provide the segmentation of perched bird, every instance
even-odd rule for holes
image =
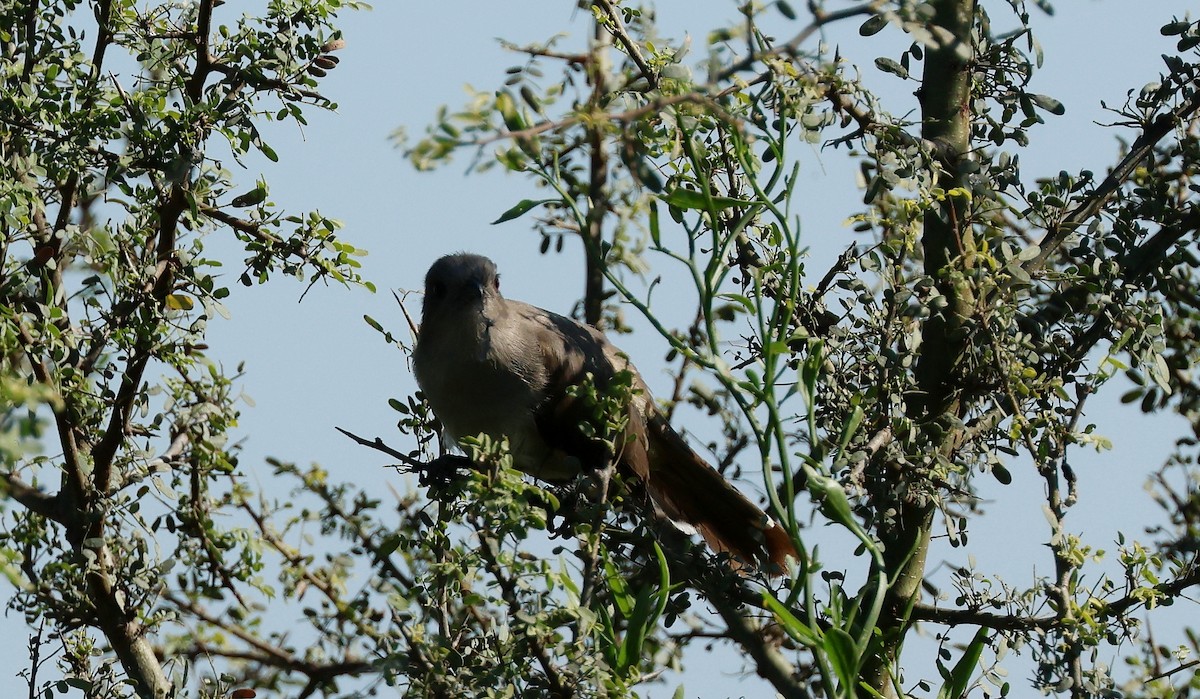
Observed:
[[[692,450],[658,410],[644,382],[625,355],[594,328],[546,310],[502,297],[497,267],[486,257],[466,253],[441,257],[426,274],[421,326],[413,356],[416,379],[435,414],[453,440],[482,433],[496,439],[507,436],[516,468],[549,483],[566,483],[585,470],[605,468],[611,459],[626,481],[644,489],[656,510],[683,531],[698,532],[715,552],[727,552],[741,565],[753,563],[778,570],[796,551],[787,533]],[[594,409],[568,390],[590,379],[602,393],[624,369],[632,373],[632,394],[626,407],[624,439],[616,439],[617,452],[580,426],[594,420]]]

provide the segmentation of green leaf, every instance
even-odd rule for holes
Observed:
[[[753,202],[728,197],[716,196],[707,199],[702,192],[680,188],[676,188],[661,197],[666,203],[679,209],[694,209],[707,210],[710,205],[718,210],[740,206],[750,206]]]
[[[381,543],[378,548],[378,554],[381,556],[387,556],[395,551],[403,540],[399,535],[391,535]]]
[[[661,247],[661,234],[657,201],[651,200],[649,208],[649,231],[652,241],[656,247]]]
[[[731,293],[720,293],[715,295],[715,298],[725,299],[734,303],[742,307],[746,312],[751,314],[755,313],[755,308],[753,303],[750,298],[744,295]]]
[[[821,647],[822,641],[820,629],[813,629],[799,619],[767,590],[763,590],[763,603],[773,614],[783,629],[796,641],[809,648],[815,649]]]
[[[495,108],[501,115],[507,129],[511,132],[523,131],[528,125],[517,107],[516,102],[512,95],[506,91],[501,90],[496,93]]]
[[[965,696],[972,675],[981,655],[982,650],[987,642],[988,632],[986,628],[981,627],[951,672],[949,677],[938,693],[938,699],[958,699]]]
[[[363,318],[366,323],[376,330],[382,333],[384,329],[381,324],[370,316],[364,314]]]
[[[30,582],[26,579],[17,561],[20,560],[20,555],[11,549],[7,548],[0,548],[0,573],[10,584],[19,589],[27,591],[32,589]]]
[[[856,405],[853,410],[850,417],[846,421],[843,427],[841,435],[839,439],[839,449],[844,450],[860,424],[864,415],[864,412],[861,407]]]
[[[1018,261],[1023,262],[1031,260],[1037,257],[1040,253],[1040,246],[1035,244],[1024,248],[1019,252],[1016,258]]]
[[[887,26],[888,22],[887,18],[881,15],[874,15],[866,20],[859,28],[859,34],[864,37],[871,36],[878,33]]]
[[[557,201],[553,199],[536,200],[524,199],[506,211],[491,224],[494,225],[509,221],[518,218],[538,206],[544,204]]]
[[[625,633],[623,655],[624,663],[619,669],[623,672],[640,661],[642,657],[642,651],[646,637],[653,628],[658,616],[654,615],[659,605],[654,604],[655,598],[653,588],[647,587],[639,590],[633,612],[627,616],[627,625]]]
[[[909,76],[909,72],[899,63],[892,59],[884,57],[878,57],[874,62],[877,68],[885,72],[894,74],[906,80]]]
[[[843,486],[836,481],[817,473],[815,469],[809,469],[808,478],[808,488],[810,492],[818,502],[821,511],[835,521],[855,532],[858,528],[858,524],[854,518],[853,511]]]
[[[1065,114],[1065,106],[1059,101],[1047,95],[1035,94],[1031,94],[1032,101],[1040,108],[1052,114],[1060,116]]]
[[[609,560],[604,561],[606,575],[613,601],[622,615],[628,618],[634,608],[634,601],[622,573]]]
[[[178,496],[172,488],[158,475],[153,475],[150,479],[156,490],[163,496],[172,500],[176,500]]]
[[[180,294],[169,294],[165,299],[165,304],[169,310],[191,310],[194,306],[194,302],[192,298],[188,296]]]
[[[841,682],[844,694],[849,697],[853,695],[851,689],[856,685],[859,667],[859,652],[853,638],[845,631],[840,628],[834,627],[826,631],[823,641],[823,647],[836,674]]]
[[[1165,25],[1160,28],[1160,33],[1164,36],[1169,36],[1182,34],[1188,30],[1191,23],[1187,21],[1176,20]]]
[[[660,577],[658,589],[659,590],[657,616],[660,617],[664,613],[669,602],[670,582],[670,569],[664,552],[658,543],[654,541],[653,546],[658,564]]]
[[[266,188],[260,185],[253,190],[237,196],[231,201],[231,205],[238,208],[243,208],[256,205],[265,201],[268,194]]]
[[[1193,35],[1189,36],[1186,36],[1180,39],[1177,43],[1177,50],[1181,52],[1187,51],[1195,47],[1200,44],[1200,35]]]

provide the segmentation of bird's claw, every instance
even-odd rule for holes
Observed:
[[[456,479],[460,471],[472,470],[474,463],[468,457],[452,454],[444,454],[427,463],[419,471],[419,484],[424,487],[436,487],[448,485]]]

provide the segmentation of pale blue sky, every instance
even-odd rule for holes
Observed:
[[[496,38],[533,43],[564,32],[579,46],[588,32],[587,16],[569,2],[377,1],[374,11],[347,14],[342,21],[347,41],[339,66],[323,81],[322,91],[341,105],[337,114],[311,113],[303,131],[290,124],[266,130],[281,163],[256,161],[239,178],[250,186],[261,173],[271,184],[273,201],[296,213],[311,207],[346,223],[341,237],[370,252],[363,269],[381,293],[316,287],[298,304],[303,285],[283,280],[248,290],[235,284],[227,304],[234,318],[211,323],[212,354],[230,365],[246,360],[245,392],[255,400],[243,413],[240,430],[246,437],[242,464],[268,477],[263,458],[321,463],[339,479],[414,487],[383,467],[385,458],[351,444],[333,430],[334,424],[404,446],[386,399],[410,394],[416,387],[402,357],[361,320],[367,313],[399,332],[405,324],[388,289],[419,289],[425,268],[441,254],[465,249],[494,257],[503,273],[505,294],[566,313],[579,295],[581,262],[578,249],[569,245],[564,256],[538,256],[538,238],[522,220],[496,227],[488,224],[520,198],[535,198],[530,182],[496,173],[463,177],[468,157],[436,173],[415,173],[388,137],[399,126],[418,138],[440,104],[460,105],[464,83],[491,90],[504,81],[504,68],[522,61],[499,47]],[[1090,168],[1099,172],[1114,160],[1116,132],[1092,123],[1106,120],[1098,101],[1121,104],[1125,90],[1155,80],[1170,44],[1157,28],[1192,4],[1178,0],[1084,2],[1066,0],[1051,19],[1032,9],[1047,60],[1033,87],[1064,102],[1067,114],[1032,132],[1032,146],[1021,153],[1026,177]],[[1110,543],[1118,527],[1138,532],[1137,521],[1151,509],[1141,487],[1183,427],[1178,419],[1147,420],[1134,410],[1105,409],[1091,415],[1117,447],[1110,453],[1074,456],[1082,499],[1068,520],[1074,531],[1103,532],[1102,543]],[[991,513],[972,530],[971,548],[982,571],[1002,570],[1014,585],[1030,581],[1032,560],[1042,572],[1050,570],[1037,474],[1014,466],[1014,486],[986,493],[997,500]],[[855,239],[843,222],[862,200],[843,152],[813,150],[800,161],[811,186],[800,198],[805,234],[816,260],[829,259]],[[681,677],[689,697],[763,696],[757,680],[737,677],[742,660],[720,653],[694,662]],[[700,46],[707,32],[737,13],[733,2],[671,0],[657,4],[664,37],[680,38],[689,31]],[[909,99],[916,84],[903,85],[875,70],[871,59],[900,44],[883,34],[868,43],[858,37],[854,20],[829,33],[848,59],[862,66],[872,85]],[[658,338],[645,334],[621,342],[645,372],[652,389],[667,384],[658,362],[665,350]],[[26,663],[22,620],[9,614],[0,638],[0,677],[9,677]],[[234,277],[241,257],[225,243],[223,230],[209,238]],[[936,548],[930,559],[965,563],[966,552]],[[779,19],[775,28],[783,39],[800,27]],[[230,22],[241,4],[230,2],[216,10]],[[651,697],[670,697],[673,683],[648,690]],[[1004,17],[1006,2],[988,2],[994,18]],[[838,552],[823,548],[823,557],[836,568]],[[937,676],[929,665],[912,669],[919,676]],[[1014,665],[1013,686],[1022,686],[1023,671]]]

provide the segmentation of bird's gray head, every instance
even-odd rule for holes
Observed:
[[[434,311],[446,313],[471,309],[482,311],[490,301],[501,298],[499,287],[499,276],[495,264],[488,258],[476,254],[460,253],[442,257],[431,266],[425,278],[425,295],[423,303],[423,318],[426,322]]]

